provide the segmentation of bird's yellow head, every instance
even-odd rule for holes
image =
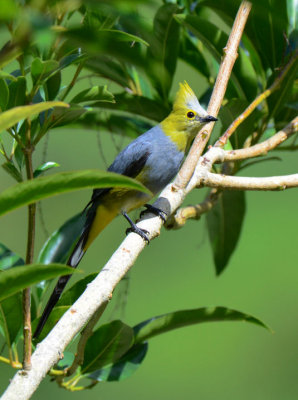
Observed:
[[[161,122],[161,127],[166,134],[176,143],[179,148],[184,151],[189,143],[194,137],[202,126],[207,123],[212,121],[216,121],[217,119],[209,115],[200,104],[195,94],[186,81],[184,83],[180,83],[180,88],[177,94],[173,105],[173,109],[170,115],[166,119]]]

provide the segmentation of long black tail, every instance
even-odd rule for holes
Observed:
[[[41,317],[34,333],[33,338],[38,338],[51,312],[57,303],[68,281],[72,275],[65,275],[60,277],[50,297]],[[86,240],[86,237],[90,231],[85,227],[84,231],[75,247],[70,256],[67,262],[67,265],[75,269],[78,265],[82,258],[85,252],[83,248],[84,248],[84,244]]]

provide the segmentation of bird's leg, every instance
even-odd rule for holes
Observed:
[[[156,215],[157,217],[158,215],[165,224],[166,221],[167,213],[164,211],[156,207],[151,205],[152,204],[145,204],[144,207],[146,207],[146,210],[144,210],[140,213],[140,217],[141,217],[148,211]]]
[[[123,211],[122,214],[130,224],[132,226],[126,230],[126,235],[129,233],[133,232],[139,235],[140,236],[149,244],[150,240],[148,236],[149,232],[138,227],[130,218],[127,214],[127,213]]]

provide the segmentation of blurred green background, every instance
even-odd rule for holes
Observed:
[[[189,221],[185,227],[178,231],[165,231],[144,250],[130,274],[129,279],[121,283],[106,313],[105,319],[121,318],[132,326],[147,318],[175,310],[207,306],[225,306],[249,313],[261,319],[273,329],[273,334],[253,325],[234,322],[205,324],[178,330],[156,337],[150,342],[149,351],[139,370],[129,379],[120,383],[100,383],[91,391],[71,393],[59,388],[46,377],[32,399],[77,399],[82,398],[107,400],[112,397],[149,399],[153,398],[174,399],[180,398],[213,400],[218,399],[272,399],[295,400],[298,395],[297,367],[298,363],[297,335],[298,329],[297,309],[298,305],[297,232],[297,189],[281,192],[247,193],[247,211],[240,241],[227,269],[218,279],[215,275],[211,251],[208,241],[205,217],[197,222]],[[50,134],[47,160],[59,162],[61,171],[91,168],[106,168],[98,147],[98,137],[93,131],[57,129]],[[122,240],[127,225],[124,219],[119,217],[102,233],[85,256],[80,266],[84,272],[99,271]],[[84,207],[90,196],[90,191],[86,190],[48,199],[42,203],[46,226],[50,233],[67,219]],[[22,208],[1,218],[0,241],[21,255],[25,253],[26,222],[27,210]],[[285,174],[297,172],[297,156],[289,152],[273,152],[282,158],[283,162],[273,161],[253,166],[242,172],[249,176],[264,176]],[[115,142],[122,147],[127,141],[104,132],[99,130],[100,143],[109,164],[117,153]],[[177,82],[187,76],[190,85],[199,93],[201,83],[184,66],[180,64],[173,88],[177,89]],[[14,373],[9,367],[2,368],[1,391],[5,388]],[[40,249],[45,239],[39,218],[36,241],[36,251]],[[203,198],[203,191],[196,190],[186,199],[185,204],[195,203]],[[1,190],[13,184],[13,180],[0,170]],[[36,154],[35,165],[39,165],[41,154]]]
[[[293,400],[298,398],[298,351],[297,347],[298,325],[297,210],[298,190],[293,189],[281,192],[247,192],[247,210],[240,240],[227,268],[220,277],[216,277],[207,231],[205,217],[196,222],[190,221],[180,231],[167,231],[163,229],[160,237],[152,242],[141,255],[126,280],[119,285],[104,316],[103,321],[119,318],[132,326],[150,317],[177,310],[209,306],[224,306],[248,313],[260,319],[270,326],[273,333],[247,323],[232,322],[204,324],[178,330],[156,337],[151,341],[145,361],[132,377],[120,383],[103,383],[88,391],[71,393],[61,389],[47,377],[31,399],[94,399],[109,400],[116,397],[145,400],[155,398],[169,400],[184,398],[210,400]],[[50,133],[46,159],[60,164],[59,171],[64,171],[94,168],[104,169],[129,140],[102,131],[99,126],[97,134],[90,130],[57,128]],[[123,239],[127,225],[126,221],[119,217],[99,236],[82,261],[80,267],[85,274],[100,270]],[[84,208],[92,192],[87,190],[51,198],[41,203],[47,231],[51,233],[66,220]],[[1,218],[0,229],[0,242],[21,255],[25,254],[27,227],[27,209],[21,208]],[[281,157],[282,161],[272,161],[247,168],[242,174],[248,176],[271,176],[297,172],[298,161],[295,153],[274,151],[272,155]],[[172,91],[173,95],[178,88],[178,82],[186,79],[197,94],[201,95],[207,87],[202,78],[179,60]],[[15,372],[10,367],[2,365],[0,380],[1,393]],[[37,254],[46,238],[39,215],[35,247]],[[204,198],[205,190],[196,190],[186,199],[185,204],[196,204]],[[0,190],[4,190],[15,182],[0,168]],[[84,80],[79,82],[72,94],[84,89],[90,84],[107,83],[103,80]],[[43,151],[41,147],[34,157],[34,167],[41,164]],[[73,75],[74,69],[69,68],[64,78],[68,83]],[[82,276],[72,278],[71,284]]]

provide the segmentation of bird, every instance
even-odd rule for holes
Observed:
[[[135,179],[141,183],[150,190],[150,194],[126,188],[116,188],[94,189],[91,199],[85,208],[86,212],[86,221],[81,234],[67,262],[68,267],[76,268],[89,247],[94,240],[99,234],[118,214],[122,214],[127,220],[131,227],[127,230],[139,234],[145,241],[149,242],[147,232],[139,228],[128,216],[129,212],[140,207],[144,206],[151,212],[159,216],[165,221],[166,215],[163,211],[147,203],[165,187],[177,174],[194,137],[202,126],[208,123],[217,121],[216,117],[210,116],[200,104],[195,94],[185,80],[180,86],[173,104],[172,112],[160,123],[139,136],[120,152],[108,169],[108,171],[118,173]],[[52,310],[58,301],[71,275],[65,275],[60,277],[51,295],[35,330],[33,338],[38,338]]]

